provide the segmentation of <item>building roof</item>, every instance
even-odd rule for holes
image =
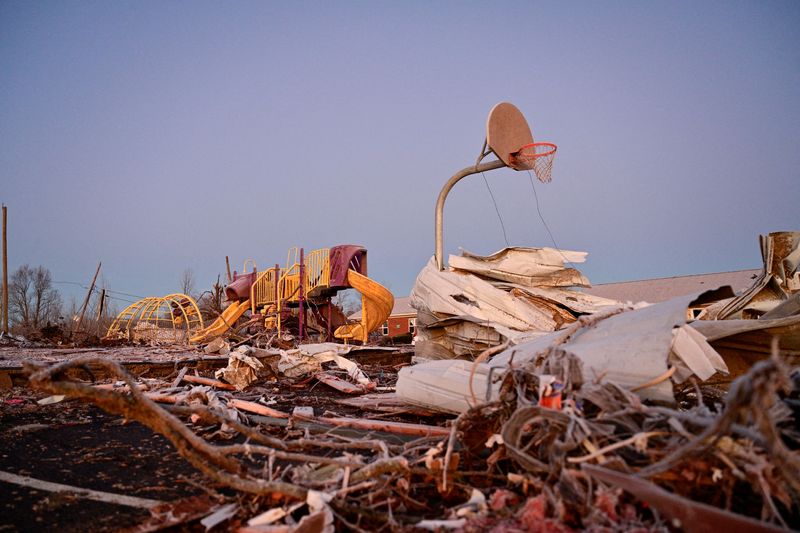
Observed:
[[[751,286],[755,278],[761,273],[761,269],[750,269],[737,271],[672,277],[614,283],[599,284],[585,290],[587,294],[623,301],[656,303],[680,296],[718,287],[724,285],[730,285],[735,293],[739,293]]]
[[[401,316],[416,316],[417,310],[410,306],[410,301],[411,301],[410,297],[395,297],[394,304],[390,317]],[[347,318],[353,320],[361,320],[361,309]]]

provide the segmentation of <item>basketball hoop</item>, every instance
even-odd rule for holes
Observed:
[[[551,174],[554,157],[558,147],[555,144],[547,142],[534,142],[523,146],[515,153],[510,154],[510,166],[516,170],[533,170],[540,182],[546,183],[551,181]]]

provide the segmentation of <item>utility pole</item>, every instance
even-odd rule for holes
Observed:
[[[102,335],[102,321],[104,314],[105,310],[106,296],[106,289],[102,287],[98,302],[98,306],[96,321],[97,326],[98,330],[98,336]]]
[[[7,336],[9,331],[8,320],[8,309],[9,305],[8,300],[8,273],[7,250],[7,208],[3,203],[2,208],[2,251],[3,269],[2,290],[3,294],[2,311],[2,332]]]
[[[89,301],[94,288],[97,277],[101,268],[101,262],[99,262],[96,271],[93,277],[88,290],[84,301],[82,307],[78,322],[76,327],[76,331],[80,330]]]

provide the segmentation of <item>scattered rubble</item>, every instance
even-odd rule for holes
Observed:
[[[434,530],[439,531],[707,530],[725,528],[769,531],[800,528],[800,369],[800,311],[796,310],[797,238],[765,239],[765,271],[748,301],[716,289],[652,305],[598,299],[579,292],[586,278],[565,264],[582,261],[584,254],[543,249],[510,249],[488,257],[451,258],[451,270],[440,272],[431,264],[422,271],[412,295],[421,312],[415,365],[408,366],[411,354],[397,349],[324,343],[260,348],[241,340],[216,340],[204,349],[161,347],[74,349],[0,348],[2,364],[21,364],[2,393],[2,415],[19,421],[0,433],[0,439],[25,439],[56,425],[47,419],[25,419],[12,414],[24,409],[56,416],[76,409],[75,398],[142,424],[169,440],[176,451],[202,475],[202,492],[166,498],[96,486],[80,479],[44,479],[32,466],[0,473],[0,483],[55,494],[66,492],[93,505],[128,505],[141,532],[184,524],[230,531]],[[710,311],[702,320],[690,320],[686,310],[699,305]],[[793,243],[786,254],[769,252],[777,241]],[[26,373],[35,396],[21,388],[19,372]],[[778,283],[782,290],[766,299],[763,289]],[[739,309],[722,320],[720,309]]]
[[[264,365],[256,358],[247,354],[253,350],[246,346],[241,346],[229,355],[228,366],[215,372],[215,377],[223,379],[234,386],[236,390],[242,390],[252,383],[258,380],[260,375],[264,370]]]
[[[544,528],[579,529],[608,527],[666,529],[686,518],[658,498],[658,491],[706,505],[729,521],[763,528],[800,526],[800,461],[796,450],[800,439],[792,414],[800,380],[777,355],[759,363],[734,382],[724,404],[709,404],[698,381],[681,399],[685,409],[649,404],[614,382],[584,378],[581,359],[556,348],[538,359],[521,363],[502,377],[497,400],[472,407],[444,426],[442,416],[423,411],[400,412],[404,404],[390,393],[340,399],[326,408],[298,409],[296,401],[287,403],[268,393],[272,380],[233,391],[215,391],[206,386],[174,387],[172,379],[138,381],[113,361],[83,356],[50,366],[32,368],[31,385],[46,393],[77,397],[144,424],[170,439],[178,451],[218,487],[230,487],[240,495],[225,507],[211,507],[195,521],[226,509],[214,518],[223,529],[251,531],[294,530],[303,521],[317,521],[343,529],[374,530],[387,523],[397,528],[461,528],[465,530]],[[84,367],[105,367],[122,385],[103,390],[69,374]],[[396,420],[369,419],[365,408],[370,403],[390,416]],[[334,405],[360,412],[361,416],[342,416]],[[280,390],[289,391],[293,380],[285,377]],[[634,482],[648,489],[624,492]],[[613,478],[613,473],[635,474],[635,478]],[[305,394],[332,396],[336,391],[309,392]],[[370,371],[371,376],[389,371],[386,366]],[[561,408],[551,400],[558,395]]]

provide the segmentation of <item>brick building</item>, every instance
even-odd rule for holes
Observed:
[[[408,333],[416,335],[415,324],[417,311],[410,306],[410,297],[396,297],[392,311],[388,319],[379,331],[384,337],[394,337]],[[348,318],[353,321],[361,321],[361,312],[359,311]]]

